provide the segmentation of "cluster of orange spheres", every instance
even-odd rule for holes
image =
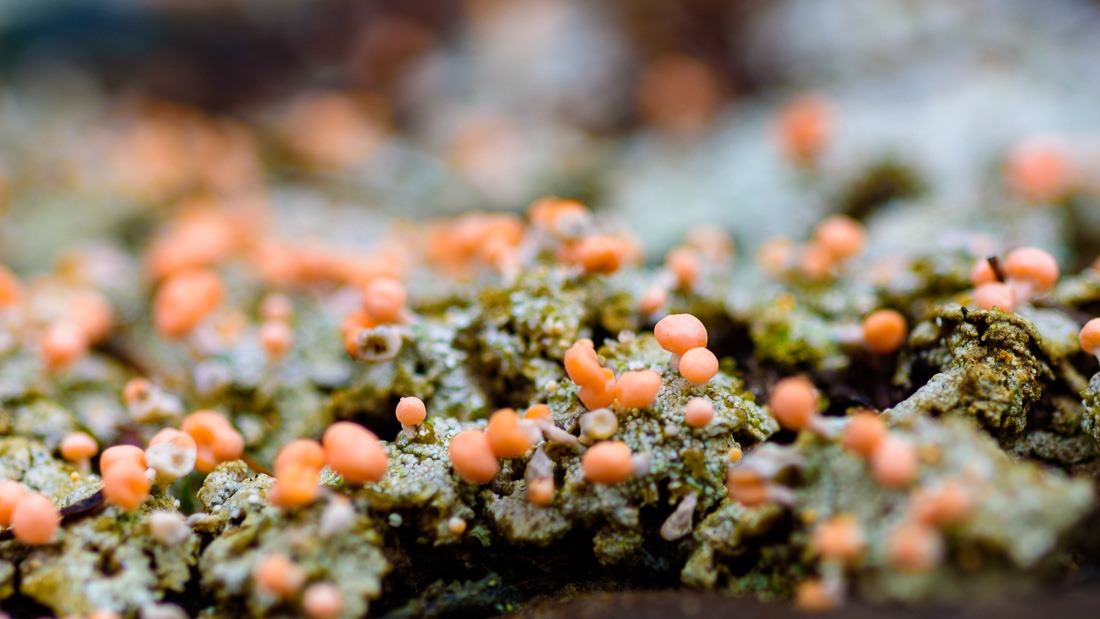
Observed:
[[[880,415],[869,412],[862,412],[851,417],[841,437],[841,442],[845,449],[867,460],[871,467],[872,475],[881,486],[888,489],[899,489],[907,487],[915,480],[918,474],[920,461],[917,446],[911,440],[899,434],[890,432]]]
[[[342,328],[346,349],[351,356],[359,355],[358,335],[363,331],[383,325],[404,322],[406,318],[407,289],[402,282],[392,277],[380,276],[371,279],[363,286],[361,307],[346,316]]]
[[[343,612],[344,604],[343,592],[334,584],[326,582],[316,582],[306,586],[307,576],[306,572],[286,555],[279,553],[271,553],[257,562],[252,572],[252,578],[258,589],[284,601],[288,601],[301,593],[301,606],[306,616],[312,619],[327,619],[338,616]]]
[[[757,253],[757,263],[764,272],[774,277],[782,277],[796,272],[810,282],[828,281],[839,273],[843,266],[862,252],[865,244],[866,232],[862,224],[850,217],[842,215],[832,215],[824,219],[816,226],[808,243],[800,245],[787,238],[773,238],[762,244]]]
[[[539,431],[532,419],[542,413],[541,407],[532,406],[522,419],[512,408],[499,409],[492,414],[485,429],[473,428],[462,431],[452,437],[448,450],[450,460],[455,471],[460,477],[471,483],[484,484],[495,478],[500,469],[500,459],[520,457],[539,441]]]
[[[293,316],[293,302],[283,294],[269,294],[263,301],[261,305],[261,316],[263,320],[258,333],[260,344],[270,360],[277,360],[283,358],[292,348],[294,341],[294,337],[290,322]]]
[[[37,342],[41,359],[47,370],[56,371],[67,367],[84,357],[92,345],[104,340],[110,335],[115,319],[113,309],[104,295],[94,288],[82,286],[65,286],[63,292],[56,292],[62,295],[64,309],[59,316],[53,317],[37,335]],[[21,306],[33,305],[30,292],[26,290],[18,277],[4,265],[0,264],[0,311]]]
[[[638,370],[626,371],[616,378],[612,369],[600,366],[592,341],[588,339],[580,339],[566,352],[564,361],[567,374],[572,381],[579,386],[578,397],[589,410],[604,408],[617,404],[620,408],[647,408],[653,405],[662,386],[660,374],[652,370]],[[717,360],[713,371],[717,371]],[[696,372],[696,379],[701,375]]]
[[[147,500],[154,482],[165,486],[197,469],[205,474],[211,472],[219,463],[238,459],[243,455],[244,439],[221,414],[207,410],[199,410],[185,418],[180,429],[164,428],[152,437],[145,449],[132,445],[115,445],[104,450],[99,459],[104,498],[126,511],[134,511]],[[91,447],[79,434],[67,436],[70,452],[76,446],[84,450],[78,453],[67,453],[63,444],[62,455],[83,466]]]
[[[592,340],[584,338],[577,341],[566,352],[564,358],[564,366],[567,374],[574,383],[579,386],[578,397],[589,410],[593,410],[610,406],[615,400],[615,377],[613,369],[601,367]]]
[[[29,492],[21,483],[10,480],[2,480],[0,484],[0,526],[10,527],[15,538],[24,544],[33,545],[47,544],[52,540],[61,523],[61,514],[49,498],[41,494]]]
[[[275,482],[267,496],[271,504],[282,507],[308,506],[318,498],[320,491],[319,476],[322,468],[327,465],[344,479],[346,484],[359,485],[379,481],[384,477],[388,469],[388,458],[383,444],[373,432],[353,422],[338,422],[331,425],[325,432],[320,443],[310,439],[297,439],[284,446],[276,456],[274,463]]]
[[[1004,282],[1000,280],[989,259],[978,260],[971,269],[970,277],[975,289],[973,295],[975,304],[981,309],[990,310],[997,308],[1006,312],[1014,312],[1017,307],[1052,289],[1057,282],[1060,274],[1059,266],[1055,258],[1047,251],[1034,247],[1021,247],[1009,252],[1002,261]]]
[[[698,386],[708,382],[718,373],[719,365],[717,357],[707,348],[708,334],[702,322],[692,314],[671,314],[661,319],[654,327],[654,336],[661,347],[672,354],[671,363],[689,383]]]

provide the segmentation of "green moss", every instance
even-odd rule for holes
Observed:
[[[755,354],[762,360],[773,363],[783,368],[839,369],[847,365],[847,359],[840,351],[836,329],[832,323],[790,298],[786,298],[759,308],[759,312],[754,315],[750,330]]]

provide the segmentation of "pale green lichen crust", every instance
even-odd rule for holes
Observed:
[[[149,531],[148,514],[154,511],[177,512],[177,500],[162,492],[156,492],[137,512],[126,513],[111,505],[67,523],[51,544],[28,548],[16,541],[0,542],[0,552],[5,558],[0,596],[8,597],[15,593],[12,588],[13,571],[18,569],[19,593],[63,616],[82,615],[105,608],[130,615],[169,596],[182,594],[190,582],[198,554],[199,540],[194,533],[170,545],[159,540]],[[91,498],[98,488],[99,480],[94,476],[77,477],[70,466],[53,459],[39,444],[21,439],[0,440],[0,477],[20,480],[27,488],[50,497],[60,508]]]
[[[360,617],[367,614],[371,601],[381,595],[383,578],[391,567],[382,550],[382,538],[377,521],[365,513],[365,505],[355,501],[348,504],[349,513],[345,521],[326,527],[324,512],[340,499],[333,495],[307,508],[286,511],[269,505],[265,499],[273,480],[265,475],[253,476],[240,462],[224,465],[209,476],[199,495],[210,515],[195,524],[199,534],[213,535],[213,540],[204,548],[198,562],[201,586],[218,604],[204,616],[302,617],[300,598],[284,599],[258,586],[253,574],[259,562],[272,554],[280,554],[290,558],[300,567],[307,583],[318,581],[333,583],[341,592],[344,605],[342,617]]]
[[[472,281],[411,277],[408,316],[381,335],[374,358],[352,358],[341,325],[360,297],[356,289],[319,287],[287,295],[294,312],[287,324],[296,344],[279,360],[268,357],[255,334],[265,288],[233,271],[226,275],[246,326],[224,338],[214,326],[186,341],[171,343],[158,336],[140,300],[129,300],[133,321],[113,343],[122,353],[96,350],[53,381],[45,380],[33,346],[0,354],[0,476],[47,495],[61,509],[95,497],[101,480],[56,459],[58,443],[72,431],[90,432],[105,446],[123,441],[142,444],[165,425],[177,426],[186,412],[206,407],[224,415],[242,434],[246,457],[157,489],[134,513],[100,502],[85,514],[67,514],[53,543],[32,547],[10,539],[0,542],[0,600],[65,616],[109,609],[131,618],[156,604],[172,604],[203,617],[300,617],[305,613],[304,587],[332,584],[340,593],[343,617],[470,608],[504,613],[525,597],[616,575],[784,600],[809,578],[842,579],[849,593],[868,599],[919,601],[1001,591],[1074,569],[1074,527],[1096,503],[1089,477],[1100,462],[1100,389],[1076,340],[1077,313],[1097,300],[1086,276],[1069,281],[1047,298],[1011,313],[974,309],[968,294],[969,253],[957,251],[911,257],[880,282],[858,261],[820,282],[795,275],[744,287],[731,262],[706,263],[694,289],[669,289],[660,309],[642,311],[638,299],[654,281],[668,281],[668,271],[627,263],[615,273],[589,273],[540,249],[539,258],[515,273],[481,273]],[[326,467],[317,500],[303,507],[276,507],[268,500],[274,481],[264,469],[293,438],[320,438],[333,421],[364,424],[383,438],[389,468],[382,480],[354,486]],[[885,546],[906,517],[918,492],[948,479],[964,484],[975,504],[969,519],[942,529],[946,551],[934,568],[915,574],[896,568]],[[538,442],[519,456],[499,458],[500,471],[483,485],[467,481],[453,468],[448,446],[460,431],[485,428],[493,411],[510,406],[521,414],[537,403],[550,408]],[[596,361],[615,376],[647,369],[661,381],[652,403],[635,409],[612,401],[613,432],[587,437],[581,419],[590,413],[564,366],[566,350],[591,337]],[[868,408],[882,411],[893,432],[914,442],[921,456],[917,478],[901,490],[877,484],[866,463],[837,444],[847,415]],[[652,331],[657,318],[686,311],[703,321],[719,370],[701,385],[686,381]],[[824,429],[782,430],[765,403],[778,378],[805,375],[820,391],[815,413]],[[857,562],[839,567],[816,556],[810,542],[817,524],[842,513],[855,518],[868,543]],[[771,458],[782,464],[770,481],[787,489],[787,498],[749,507],[731,499],[726,480],[731,466]],[[859,337],[862,317],[881,308],[895,309],[911,327],[899,351],[874,355]],[[631,454],[631,474],[618,483],[592,483],[582,460],[591,443],[607,439],[623,442]],[[149,417],[119,396],[130,377],[115,357],[145,368],[167,401]],[[298,590],[276,594],[256,577],[260,565],[275,555],[287,558],[302,575]],[[185,538],[168,544],[149,525],[153,511],[185,516]],[[429,416],[419,425],[402,428],[394,416],[395,403],[409,394],[422,398]],[[694,397],[713,405],[713,419],[698,428],[685,422],[685,405]],[[531,500],[530,472],[554,483],[545,504]]]
[[[791,479],[796,499],[786,517],[776,504],[749,510],[737,504],[726,504],[702,522],[695,533],[698,544],[682,573],[685,583],[697,586],[716,586],[768,596],[791,590],[817,560],[807,545],[814,524],[839,514],[854,516],[868,543],[858,562],[847,568],[847,577],[864,597],[909,601],[994,593],[1010,582],[1023,587],[1044,570],[1059,570],[1058,559],[1051,552],[1071,527],[1090,509],[1094,497],[1091,482],[1044,470],[1032,463],[1011,461],[992,440],[959,418],[938,421],[922,416],[894,431],[916,442],[923,462],[917,485],[932,487],[945,480],[966,485],[975,497],[974,512],[964,521],[945,530],[948,557],[938,568],[916,574],[891,567],[885,547],[891,531],[912,517],[913,499],[908,488],[892,491],[883,489],[868,475],[866,462],[829,441],[806,435],[790,448],[799,464]]]

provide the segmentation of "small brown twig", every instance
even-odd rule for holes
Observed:
[[[995,276],[996,280],[1000,283],[1004,283],[1007,279],[1007,275],[999,257],[995,255],[987,256],[987,261],[991,268]]]

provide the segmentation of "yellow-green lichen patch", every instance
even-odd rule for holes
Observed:
[[[1018,316],[997,311],[969,310],[955,306],[941,310],[915,330],[911,339],[915,357],[939,371],[909,398],[887,412],[892,419],[899,420],[918,415],[957,415],[972,418],[997,435],[1013,436],[1025,430],[1029,409],[1042,395],[1045,385],[1055,378],[1052,369],[1039,350],[1039,335],[1028,321]]]
[[[192,534],[180,543],[166,544],[153,536],[148,524],[148,513],[159,510],[177,511],[175,499],[158,490],[136,513],[126,513],[110,505],[87,516],[66,520],[52,543],[37,547],[25,547],[17,541],[0,542],[0,551],[18,571],[18,592],[44,605],[60,615],[86,614],[98,609],[132,613],[169,595],[182,592],[189,582],[198,551],[198,538]],[[47,495],[60,509],[86,499],[93,500],[100,481],[93,475],[78,476],[69,465],[54,459],[38,443],[9,437],[0,441],[0,478],[18,480],[29,489]],[[8,594],[14,593],[9,579]]]
[[[1058,567],[1057,542],[1085,515],[1094,497],[1090,483],[1025,462],[1014,462],[1003,453],[995,441],[963,419],[919,417],[891,431],[915,442],[922,461],[914,485],[888,490],[876,482],[864,460],[829,441],[805,434],[785,451],[798,466],[782,479],[795,490],[790,519],[777,518],[775,504],[749,509],[736,504],[721,507],[698,527],[696,534],[702,544],[689,561],[683,575],[686,581],[726,586],[735,591],[756,589],[760,578],[776,579],[766,589],[773,591],[788,587],[809,573],[842,568],[816,558],[808,543],[815,524],[841,514],[855,519],[866,545],[858,561],[841,570],[853,587],[865,597],[904,600],[956,598],[963,595],[997,590],[1008,582],[1025,583],[1037,572]],[[894,531],[912,520],[922,498],[914,488],[933,488],[942,483],[958,484],[965,489],[972,509],[963,520],[943,529],[947,557],[932,569],[917,573],[895,566],[888,543]],[[766,548],[775,553],[797,551],[777,572],[763,559]],[[766,517],[766,527],[748,526]],[[774,544],[777,539],[786,540],[780,548]]]
[[[221,530],[202,552],[198,565],[202,589],[217,603],[220,611],[241,616],[302,616],[301,595],[281,598],[257,585],[253,574],[261,561],[274,554],[286,556],[302,571],[306,583],[325,582],[335,585],[343,597],[343,617],[362,617],[368,612],[370,601],[381,596],[383,578],[391,567],[383,552],[379,523],[365,513],[365,506],[355,502],[339,505],[351,508],[337,525],[326,523],[325,512],[335,501],[348,501],[333,494],[308,507],[288,510],[276,509],[267,504],[266,495],[272,480],[264,475],[243,479],[243,471],[231,469],[220,475],[211,475],[202,496],[211,501],[207,507],[218,514]]]
[[[77,615],[105,609],[128,614],[161,600],[167,595],[182,593],[188,584],[198,555],[198,537],[190,534],[182,543],[167,544],[157,539],[149,530],[148,513],[157,510],[175,511],[174,499],[162,494],[149,499],[138,512],[126,514],[114,507],[108,507],[101,515],[81,520],[65,526],[56,544],[33,550],[21,564],[20,592],[49,607],[60,615]]]

